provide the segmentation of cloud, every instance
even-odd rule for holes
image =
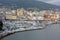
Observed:
[[[42,1],[48,3],[56,5],[60,5],[60,0],[39,0],[37,1]]]

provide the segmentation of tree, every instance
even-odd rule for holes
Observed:
[[[1,20],[0,23],[0,32],[2,30],[3,24]]]

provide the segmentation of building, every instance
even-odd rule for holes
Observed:
[[[52,14],[51,16],[50,14],[50,19],[53,20],[58,20],[59,18],[59,14]]]
[[[0,13],[0,20],[6,19],[5,18],[5,13]]]
[[[6,19],[8,19],[12,20],[13,18],[13,20],[17,19],[17,16],[9,15],[8,16],[7,14]]]
[[[24,11],[24,9],[17,9],[17,16],[20,17],[23,15]]]
[[[54,14],[56,13],[52,14],[44,14],[44,20],[49,21],[47,20],[51,21],[49,20],[54,21],[59,19],[59,14]]]

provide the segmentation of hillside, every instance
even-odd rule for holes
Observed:
[[[58,6],[46,3],[40,1],[32,0],[0,0],[0,7],[5,6],[3,7],[12,8],[16,8],[14,9],[21,8],[26,8],[24,9],[31,8],[37,8],[41,10],[45,10],[44,9],[46,10],[51,8],[54,9],[60,9],[60,6]]]

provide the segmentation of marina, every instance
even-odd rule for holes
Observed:
[[[50,25],[56,24],[56,22],[42,21],[44,22],[36,21],[15,21],[17,20],[13,21],[9,20],[10,21],[3,21],[4,26],[3,24],[4,27],[3,28],[4,31],[0,32],[0,38],[4,38],[6,36],[14,33],[27,31],[39,30],[44,29],[48,27]]]
[[[3,38],[2,40],[60,40],[60,24],[53,24],[55,25],[50,25],[46,28],[39,30],[41,29],[37,30],[34,30],[30,31],[20,32],[14,33]]]
[[[30,11],[26,10],[23,8],[18,9],[14,10],[9,9],[5,8],[1,8],[3,9],[0,9],[0,15],[1,13],[0,18],[1,22],[0,23],[2,22],[3,26],[0,25],[1,26],[0,30],[1,28],[0,35],[0,39],[10,34],[16,33],[19,32],[30,31],[37,30],[40,29],[38,30],[44,29],[51,25],[55,24],[59,24],[60,22],[59,23],[60,13],[59,15],[60,12],[56,11],[56,12],[52,10],[48,10],[36,11],[38,10]]]

